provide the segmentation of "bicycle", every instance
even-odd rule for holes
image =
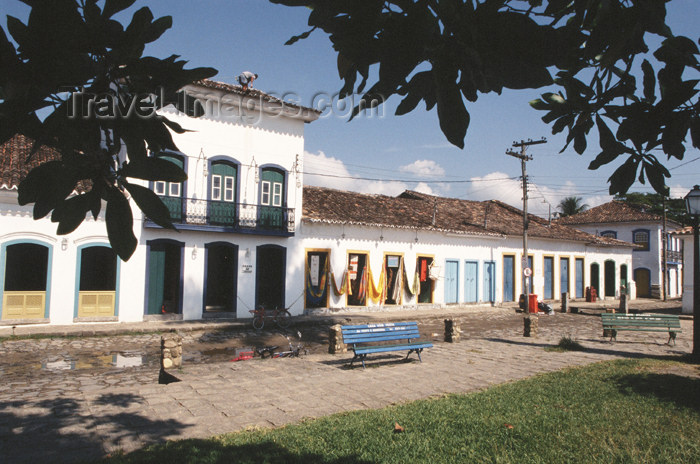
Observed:
[[[294,345],[288,335],[285,335],[289,344],[289,349],[285,351],[275,352],[278,346],[267,346],[263,348],[256,348],[256,352],[262,359],[271,358],[297,357],[308,354],[308,351],[301,342],[302,337],[301,332],[297,331],[299,342],[298,344]]]
[[[275,308],[273,311],[272,315],[268,315],[267,311],[264,306],[260,305],[258,309],[249,311],[253,316],[252,326],[257,330],[263,329],[266,318],[272,318],[279,327],[285,329],[289,327],[291,323],[291,315],[286,307],[281,309]]]

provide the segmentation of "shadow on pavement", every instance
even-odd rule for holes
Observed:
[[[175,420],[153,420],[142,413],[145,405],[141,396],[127,394],[105,394],[96,399],[95,404],[113,406],[108,414],[96,415],[80,406],[78,402],[69,398],[62,398],[27,401],[0,402],[0,462],[17,464],[26,463],[72,463],[101,459],[109,450],[105,449],[104,437],[110,437],[109,448],[119,448],[128,442],[156,443],[178,434],[188,425]]]
[[[594,348],[584,345],[584,349],[577,352],[581,352],[630,358],[635,359],[644,358],[666,360],[678,360],[678,357],[673,355],[685,355],[685,352],[679,351],[668,352],[663,354],[639,353],[625,351],[621,351],[612,349]],[[499,338],[486,338],[485,340],[498,343],[503,343],[515,345],[546,348],[556,348],[557,344],[545,343],[531,343]],[[608,342],[601,342],[597,340],[579,340],[596,343],[610,343],[610,347],[626,343],[617,341],[615,344]],[[668,346],[662,344],[646,343],[655,346]],[[633,343],[637,345],[641,343],[637,342]],[[626,342],[631,344],[634,342]]]
[[[292,463],[305,464],[315,463],[328,464],[373,464],[373,461],[364,460],[352,455],[329,459],[321,455],[309,453],[297,453],[277,443],[266,441],[252,444],[234,445],[228,445],[218,441],[194,439],[190,439],[169,443],[164,446],[153,447],[147,450],[139,450],[130,454],[103,461],[107,463],[112,462],[122,464],[148,462],[164,462],[177,463],[181,462],[232,463],[271,463],[288,464]]]

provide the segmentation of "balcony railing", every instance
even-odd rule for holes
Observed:
[[[171,219],[174,224],[179,224],[195,226],[210,226],[221,227],[225,230],[249,232],[271,232],[294,233],[295,221],[294,208],[278,207],[190,198],[160,197],[170,211]]]
[[[680,263],[683,261],[682,252],[678,251],[674,251],[668,250],[666,252],[666,261],[669,262],[676,263]]]

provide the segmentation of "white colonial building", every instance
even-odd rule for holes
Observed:
[[[471,303],[497,304],[517,300],[522,290],[522,211],[497,201],[479,202],[439,197],[408,191],[396,197],[364,194],[307,186],[304,190],[304,212],[300,234],[305,250],[306,285],[305,306],[307,310],[322,308],[414,306]],[[632,263],[632,244],[609,238],[596,236],[530,215],[528,259],[532,275],[529,292],[537,294],[540,300],[559,300],[564,292],[571,298],[585,298],[585,288],[595,284],[604,292],[611,286],[615,297]],[[589,269],[611,269],[613,279],[597,281]],[[329,285],[323,280],[330,270]]]
[[[632,252],[633,262],[631,278],[636,286],[636,293],[638,297],[662,298],[663,283],[666,282],[665,291],[667,297],[679,297],[682,293],[682,272],[683,266],[682,241],[670,233],[681,225],[669,220],[664,227],[663,217],[645,211],[643,207],[631,205],[621,201],[612,201],[577,214],[559,219],[560,224],[568,225],[599,236],[612,237],[638,245]]]
[[[57,156],[51,149],[44,146],[29,165],[25,162],[33,141],[19,135],[2,146],[0,199],[2,203],[0,238],[0,320],[2,324],[33,323],[69,324],[74,322],[139,321],[153,319],[199,319],[211,317],[243,317],[257,305],[286,306],[291,302],[288,290],[304,274],[287,260],[301,216],[302,176],[302,157],[304,150],[304,124],[318,119],[318,111],[280,101],[260,91],[206,80],[186,87],[181,108],[167,107],[161,112],[190,131],[172,136],[180,152],[155,153],[184,168],[189,179],[182,183],[157,182],[148,184],[166,203],[179,232],[163,229],[151,222],[134,206],[134,232],[138,240],[138,247],[128,262],[120,262],[110,248],[103,219],[88,219],[74,233],[58,237],[55,225],[47,218],[34,221],[31,207],[17,206],[17,185],[30,168]]]
[[[282,102],[262,92],[206,80],[187,87],[180,108],[163,108],[164,115],[191,131],[173,135],[179,152],[153,153],[183,167],[189,178],[183,183],[143,182],[164,200],[178,231],[166,230],[153,223],[133,205],[137,249],[127,263],[120,261],[110,247],[103,217],[89,218],[75,231],[65,236],[56,236],[56,225],[48,218],[33,220],[32,206],[17,206],[17,186],[30,169],[57,156],[51,148],[44,147],[27,163],[32,142],[19,134],[0,148],[0,325],[35,324],[59,324],[249,317],[249,311],[259,306],[289,308],[292,314],[353,308],[377,310],[399,307],[426,308],[461,303],[498,304],[517,300],[522,288],[522,212],[497,201],[476,202],[405,192],[396,198],[303,186],[304,125],[320,117],[316,110]],[[528,264],[532,270],[531,291],[544,300],[558,300],[565,291],[573,298],[583,298],[586,287],[595,286],[601,295],[616,297],[632,266],[633,244],[611,238],[597,236],[530,216]]]

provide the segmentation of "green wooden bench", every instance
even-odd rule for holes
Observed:
[[[350,365],[351,366],[358,358],[362,363],[364,369],[367,354],[396,351],[407,351],[406,360],[413,351],[417,354],[420,361],[422,362],[420,354],[423,349],[433,347],[432,343],[418,341],[420,334],[416,322],[398,322],[394,323],[383,323],[348,326],[341,326],[343,341],[355,353]],[[403,340],[403,343],[393,344],[386,342],[394,342]]]
[[[668,332],[669,336],[668,345],[672,340],[675,346],[676,334],[681,331],[680,319],[678,315],[642,314],[631,314],[603,313],[601,316],[604,334],[609,333],[611,341],[615,339],[618,331],[636,331],[659,332]]]

